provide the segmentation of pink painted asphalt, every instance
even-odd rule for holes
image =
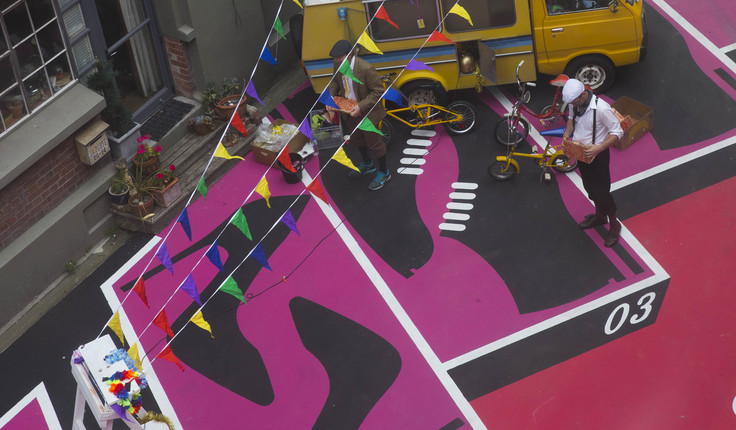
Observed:
[[[3,430],[27,430],[31,429],[38,430],[48,429],[49,428],[38,400],[34,399],[7,423],[3,428]]]

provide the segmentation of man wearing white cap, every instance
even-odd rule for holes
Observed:
[[[589,146],[583,151],[587,157],[595,157],[591,163],[578,162],[578,166],[585,190],[595,206],[595,213],[587,215],[579,224],[580,228],[586,229],[609,223],[609,232],[604,241],[605,247],[613,247],[618,241],[622,225],[616,218],[616,204],[610,191],[611,182],[609,169],[610,157],[609,147],[617,142],[623,135],[623,131],[610,105],[596,96],[577,79],[569,79],[563,87],[562,95],[563,101],[569,104],[569,116],[563,137]]]

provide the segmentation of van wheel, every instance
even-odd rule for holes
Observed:
[[[615,69],[613,63],[606,57],[594,55],[587,55],[575,59],[570,62],[565,69],[565,74],[580,81],[584,84],[589,86],[596,93],[602,93],[609,89],[613,83],[615,76]]]
[[[407,83],[401,87],[401,91],[407,98],[410,103],[415,104],[430,104],[443,106],[447,100],[447,93],[441,85],[435,81],[425,79],[421,79]]]

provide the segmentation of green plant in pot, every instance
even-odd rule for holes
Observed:
[[[119,205],[123,204],[127,196],[130,189],[128,184],[129,180],[127,178],[130,174],[127,168],[127,164],[126,160],[121,158],[116,160],[114,164],[118,171],[110,180],[110,185],[108,189],[108,192],[114,204]]]
[[[136,125],[132,118],[131,112],[123,105],[120,92],[115,82],[115,77],[112,63],[108,61],[98,61],[95,64],[94,71],[88,75],[86,84],[89,88],[102,94],[105,99],[106,106],[101,113],[102,119],[110,125],[110,130],[114,138],[120,138],[129,132]]]
[[[159,188],[159,184],[155,172],[150,174],[145,174],[141,165],[133,165],[133,171],[126,170],[127,174],[124,174],[122,178],[114,177],[111,181],[129,188],[128,208],[130,212],[140,217],[144,217],[152,212],[155,201],[153,195],[154,190]]]

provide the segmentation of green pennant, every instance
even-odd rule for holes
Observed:
[[[252,241],[252,237],[246,218],[243,213],[241,207],[233,218],[231,222],[233,225],[237,226],[240,230],[248,239]]]
[[[373,124],[368,117],[365,117],[358,126],[358,129],[371,132],[377,133],[382,136],[384,136],[384,134],[378,129]]]
[[[339,72],[348,77],[354,81],[360,84],[364,84],[360,81],[353,75],[348,59],[347,57],[338,70]]]
[[[204,197],[206,201],[207,194],[207,190],[208,192],[204,179],[204,177],[203,176],[200,180],[199,184],[197,186],[197,190],[200,194],[204,196]]]
[[[230,276],[220,288],[221,291],[228,293],[232,295],[240,300],[245,303],[247,303],[241,290],[234,279]]]
[[[280,35],[283,38],[281,39],[285,39],[285,36],[283,31],[283,27],[279,17],[277,17],[273,27]]]

